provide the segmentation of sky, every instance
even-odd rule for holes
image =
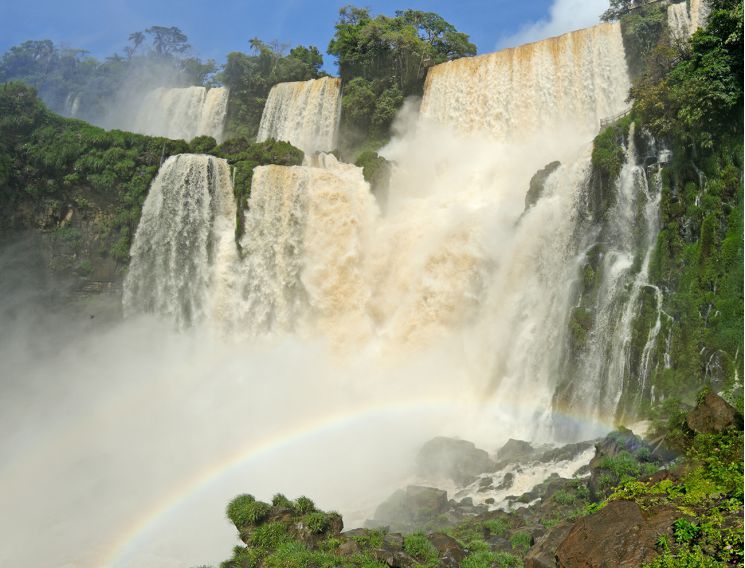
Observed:
[[[592,25],[608,4],[608,0],[261,0],[68,0],[56,0],[0,0],[0,52],[29,39],[50,39],[66,47],[86,49],[99,58],[123,50],[129,34],[155,25],[176,26],[186,33],[193,47],[193,54],[205,59],[211,58],[222,64],[230,51],[248,51],[248,40],[257,37],[268,42],[275,40],[288,44],[316,45],[324,54],[324,68],[332,73],[336,70],[333,58],[325,53],[340,8],[347,4],[370,7],[374,14],[393,15],[394,10],[410,8],[436,12],[462,31],[469,34],[481,54]]]

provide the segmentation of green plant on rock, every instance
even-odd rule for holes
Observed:
[[[315,511],[307,514],[304,516],[303,521],[305,525],[312,534],[321,534],[328,530],[330,523],[327,514],[319,511]]]
[[[528,532],[524,531],[518,531],[513,534],[510,539],[510,543],[513,550],[520,552],[521,554],[525,554],[532,545],[533,541],[532,535]]]
[[[252,495],[244,494],[233,499],[229,504],[226,511],[228,519],[239,529],[248,526],[255,526],[268,517],[271,507],[266,503],[260,501],[256,501]]]
[[[295,511],[299,514],[305,514],[314,512],[316,509],[314,502],[309,498],[305,496],[301,496],[296,499],[293,506]]]
[[[404,551],[425,566],[433,566],[437,561],[439,556],[437,551],[433,544],[429,541],[425,535],[420,533],[415,533],[404,537]]]

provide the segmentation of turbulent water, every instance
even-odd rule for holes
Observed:
[[[336,148],[338,123],[341,106],[341,80],[337,78],[325,77],[324,78],[300,82],[280,83],[272,87],[266,102],[256,140],[263,141],[271,138],[289,142],[307,152],[322,151],[330,151]]]
[[[199,86],[193,86],[182,88],[157,88],[147,94],[139,104],[132,123],[127,128],[139,133],[176,139],[190,140],[198,136],[206,135],[214,137],[218,142],[222,142],[223,128],[227,108],[228,92],[225,88],[207,88]]]
[[[515,48],[471,58],[464,58],[434,66],[427,75],[421,113],[437,120],[455,125],[461,131],[486,130],[500,140],[518,142],[539,135],[555,137],[565,130],[591,135],[596,132],[601,120],[625,110],[629,81],[619,23],[608,23]]]
[[[224,270],[237,262],[237,251],[233,237],[235,213],[235,206],[229,169],[226,161],[206,155],[178,155],[169,158],[163,165],[153,183],[142,210],[142,215],[131,250],[131,261],[124,288],[124,310],[126,316],[142,312],[161,314],[172,319],[181,327],[200,323],[207,319],[224,319],[224,303],[231,273]]]

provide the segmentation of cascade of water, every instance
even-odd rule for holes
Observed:
[[[667,9],[668,26],[672,40],[686,40],[692,32],[691,18],[690,18],[686,2],[669,5]]]
[[[499,139],[513,143],[535,136],[560,137],[563,131],[580,132],[589,140],[596,132],[602,119],[618,114],[626,108],[626,96],[630,85],[619,23],[608,23],[515,48],[471,58],[464,58],[438,65],[428,71],[421,111],[423,115],[451,124],[463,131],[486,130]]]
[[[372,196],[359,168],[338,162],[331,154],[306,158],[306,165],[293,167],[275,166],[262,166],[255,169],[242,244],[246,259],[241,269],[243,293],[236,317],[255,332],[279,332],[308,327],[334,335],[355,336],[368,332],[365,312],[368,294],[362,271],[362,251],[366,245],[364,232],[372,226],[377,212]],[[354,331],[350,326],[363,326]]]
[[[212,88],[208,90],[204,87],[193,86],[184,88],[158,88],[145,95],[130,126],[133,131],[145,134],[178,139],[190,140],[197,136],[206,135],[214,137],[218,142],[222,141],[223,125],[227,107],[228,91],[224,88]]]
[[[232,297],[232,269],[237,261],[237,253],[233,239],[235,208],[227,161],[209,156],[184,154],[170,157],[163,165],[152,184],[142,210],[142,215],[132,246],[130,267],[124,284],[123,305],[126,316],[144,312],[171,318],[181,327],[224,315],[227,301]]]
[[[324,77],[324,78],[300,82],[279,83],[272,88],[267,99],[262,116],[257,137],[258,142],[272,138],[287,141],[307,152],[330,151],[336,147],[337,130],[341,106],[341,82],[340,78]]]

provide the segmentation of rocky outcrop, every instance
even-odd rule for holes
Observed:
[[[450,479],[460,484],[467,484],[479,475],[494,470],[494,463],[489,457],[486,451],[476,448],[472,442],[457,439],[442,437],[437,437],[426,443],[419,452],[416,459],[417,473],[426,478],[438,477]]]
[[[743,415],[719,396],[713,393],[707,393],[696,408],[687,414],[686,419],[686,423],[691,430],[696,433],[705,434],[720,433],[730,428],[743,429]]]
[[[417,486],[409,486],[404,490],[398,490],[376,509],[371,526],[387,526],[394,530],[412,531],[434,520],[448,510],[449,505],[446,491],[429,487]]]
[[[556,550],[558,547],[570,533],[573,527],[573,523],[569,522],[565,522],[551,528],[548,532],[538,539],[525,557],[524,564],[524,568],[556,568]]]
[[[660,508],[647,516],[636,503],[628,501],[615,501],[609,503],[598,513],[578,520],[556,550],[556,566],[563,568],[637,568],[650,561],[657,555],[656,544],[660,536],[673,534],[671,528],[677,512],[671,508]]]

